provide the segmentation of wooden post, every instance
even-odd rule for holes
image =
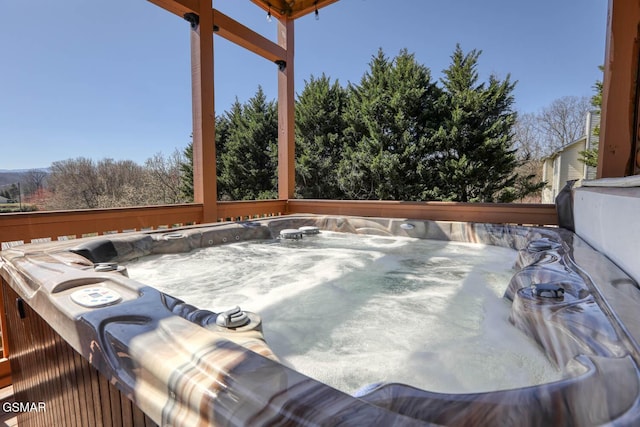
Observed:
[[[279,65],[278,78],[278,199],[293,199],[295,188],[295,141],[294,112],[295,98],[294,75],[294,20],[286,18],[278,19],[278,44],[286,50],[286,57],[285,64]]]
[[[215,134],[214,83],[213,54],[213,31],[212,0],[199,0],[199,22],[195,26],[192,22],[191,39],[192,95],[193,121],[193,152],[194,202],[203,204],[203,222],[217,222],[217,192],[216,169]]]
[[[631,152],[634,145],[634,137],[637,137],[635,118],[638,112],[637,95],[639,50],[638,41],[638,22],[640,22],[640,2],[624,0],[609,0],[606,47],[605,52],[602,110],[597,178],[621,177],[632,173],[635,154]]]

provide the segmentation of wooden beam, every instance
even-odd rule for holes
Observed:
[[[215,134],[214,83],[213,50],[213,29],[212,0],[200,0],[199,23],[196,27],[192,25],[191,36],[192,95],[193,123],[193,148],[194,202],[203,204],[203,222],[215,222],[217,218],[217,192],[216,169]]]
[[[322,0],[317,2],[317,5],[312,4],[312,2],[306,3],[305,7],[295,11],[291,14],[290,19],[296,19],[300,17],[304,16],[338,1],[339,0]]]
[[[200,9],[199,0],[147,0],[150,2],[162,8],[183,18],[186,13],[194,13],[198,14]]]
[[[265,58],[273,62],[280,60],[285,60],[286,52],[277,44],[252,30],[219,11],[212,8],[208,11],[203,11],[200,7],[200,0],[147,0],[158,6],[183,18],[186,13],[193,13],[200,16],[204,13],[213,15],[213,24],[212,29],[220,36]],[[212,4],[204,0],[203,3]]]
[[[294,114],[295,98],[294,75],[294,19],[278,19],[278,43],[286,52],[285,63],[279,67],[278,76],[278,199],[293,199],[295,188],[295,135]]]
[[[291,2],[288,0],[251,0],[253,2],[265,11],[265,13],[271,13],[274,18],[281,18],[296,19],[320,9],[338,1],[339,0],[297,0],[293,6],[286,5]]]
[[[250,29],[217,10],[213,10],[213,24],[216,31],[216,34],[273,62],[281,60],[286,60],[286,53],[284,48]]]
[[[639,48],[638,43],[638,22],[640,22],[640,5],[639,1],[617,0],[609,0],[609,5],[605,54],[601,127],[600,133],[599,156],[597,174],[598,178],[611,177],[621,177],[632,173],[635,154],[632,150],[636,133],[634,123],[637,111],[638,57]]]

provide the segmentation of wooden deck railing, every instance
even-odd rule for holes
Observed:
[[[276,200],[217,202],[217,216],[219,221],[235,221],[298,213],[386,217],[452,221],[522,224],[527,225],[557,225],[555,205],[529,204],[477,204],[446,202],[359,201],[316,200],[296,199],[292,200]],[[165,228],[177,226],[202,223],[203,207],[200,203],[180,205],[68,211],[52,211],[24,213],[0,214],[0,242],[3,248],[14,242],[28,242],[41,240],[56,240],[118,232]],[[2,334],[3,353],[0,358],[0,386],[10,383],[10,371],[7,359],[9,349],[6,342],[6,334]],[[0,313],[0,330],[5,330],[4,313]],[[2,296],[0,292],[0,311],[2,307]]]
[[[222,202],[217,203],[218,218],[222,221],[233,220],[231,221],[259,218],[270,216],[275,216],[287,214],[287,200],[261,200],[259,201],[244,201]]]
[[[118,232],[165,228],[202,223],[203,209],[202,204],[175,205],[66,211],[50,211],[23,213],[0,214],[0,244],[6,248],[11,242],[27,243],[40,240],[55,240]],[[218,202],[218,221],[250,219],[284,214],[286,210],[286,201],[274,200],[257,201]]]
[[[160,227],[170,227],[175,224],[197,223],[202,221],[202,205],[174,205],[172,206],[162,206],[64,211],[52,211],[6,214],[0,214],[0,240],[4,245],[8,242],[22,241],[27,243],[37,239],[47,239],[56,240],[69,237],[82,237],[83,235],[111,233],[144,229],[154,229]]]
[[[554,204],[476,203],[442,202],[369,201],[323,200],[294,199],[287,202],[287,213],[305,213],[343,215],[386,217],[449,221],[513,224],[534,225],[557,225],[557,216]]]

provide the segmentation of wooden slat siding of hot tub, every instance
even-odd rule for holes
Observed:
[[[17,426],[17,418],[15,414],[11,412],[2,411],[0,414],[0,426],[7,427],[13,427]],[[9,385],[5,387],[0,388],[0,407],[6,403],[10,404],[14,402],[13,391],[13,387]]]
[[[3,388],[7,386],[11,385],[12,381],[11,374],[11,370],[9,360],[7,357],[2,357],[0,360],[0,388]]]
[[[10,351],[8,341],[8,328],[4,311],[3,293],[0,288],[0,331],[2,334],[1,338],[2,350],[0,353],[0,389],[10,385],[12,381],[10,363],[8,357]]]
[[[13,304],[6,303],[5,308],[9,325],[9,336],[12,352],[14,400],[18,402],[44,402],[47,411],[19,413],[17,421],[20,426],[123,426],[156,426],[154,422],[94,368],[53,330],[37,313],[24,302],[25,318],[20,318],[15,302],[19,296],[3,281],[2,290],[6,302],[13,300]]]
[[[532,225],[557,225],[557,216],[554,204],[480,203],[440,202],[370,201],[315,200],[293,199],[288,201],[288,214],[300,213],[380,217],[469,222]]]

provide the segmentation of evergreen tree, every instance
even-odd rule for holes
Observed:
[[[187,202],[193,202],[194,198],[193,165],[193,140],[185,148],[183,152],[184,161],[180,165],[181,179],[181,183],[180,187],[181,195]],[[225,142],[228,136],[229,123],[225,116],[216,116],[215,133],[216,157],[216,167],[217,177],[219,180],[222,165],[221,158],[221,154],[224,149]],[[218,189],[218,199],[221,192]]]
[[[298,196],[305,198],[314,198],[337,199],[344,198],[343,193],[339,187],[336,172],[336,166],[340,161],[342,149],[342,133],[344,126],[343,116],[346,100],[346,92],[336,80],[332,85],[330,79],[323,74],[320,78],[311,77],[309,81],[305,81],[305,86],[297,101],[295,110],[296,126],[296,191]]]
[[[220,172],[218,184],[219,199],[244,200],[277,198],[277,136],[278,132],[277,109],[275,102],[268,102],[262,88],[259,86],[257,93],[242,106],[237,100],[226,115],[229,126],[220,158]]]
[[[421,160],[430,150],[428,144],[433,125],[437,122],[434,105],[440,90],[432,83],[429,69],[415,61],[414,55],[404,50],[391,62],[380,49],[370,63],[370,69],[363,77],[359,85],[350,87],[350,93],[344,117],[346,124],[344,154],[338,168],[339,184],[348,199],[382,199],[415,200],[421,188],[430,182],[428,170],[419,167]]]
[[[444,118],[441,126],[432,139],[436,151],[425,159],[428,169],[436,172],[435,185],[424,192],[424,197],[430,199],[469,202],[510,202],[539,189],[543,184],[532,182],[532,177],[521,177],[514,171],[519,164],[512,146],[512,129],[517,115],[512,109],[513,100],[512,92],[515,85],[508,76],[502,82],[492,75],[487,83],[478,83],[477,64],[481,51],[473,50],[465,55],[458,44],[452,56],[452,63],[444,72],[444,76],[441,80],[444,90],[440,104],[443,108]]]
[[[185,148],[183,152],[184,160],[180,165],[181,178],[180,191],[183,198],[188,202],[193,202],[194,198],[193,164],[193,140]]]
[[[216,168],[217,190],[217,199],[222,200],[225,195],[223,187],[221,192],[220,180],[224,166],[222,160],[226,148],[226,144],[229,138],[230,128],[230,122],[227,113],[216,117],[216,123],[215,136],[216,140],[215,144],[216,148]]]
[[[579,152],[580,158],[578,159],[587,165],[587,166],[596,167],[598,166],[598,145],[593,146],[595,147],[585,150]],[[603,84],[603,80],[597,80],[593,87],[596,93],[591,97],[591,105],[599,111],[601,110],[602,106]],[[599,126],[594,129],[594,135],[599,136],[600,130]],[[604,73],[604,66],[600,65],[599,68]]]
[[[595,90],[595,94],[591,98],[591,105],[599,110],[602,108],[603,86],[603,80],[597,80],[594,84],[593,89]],[[604,73],[604,65],[597,66],[600,71]]]

